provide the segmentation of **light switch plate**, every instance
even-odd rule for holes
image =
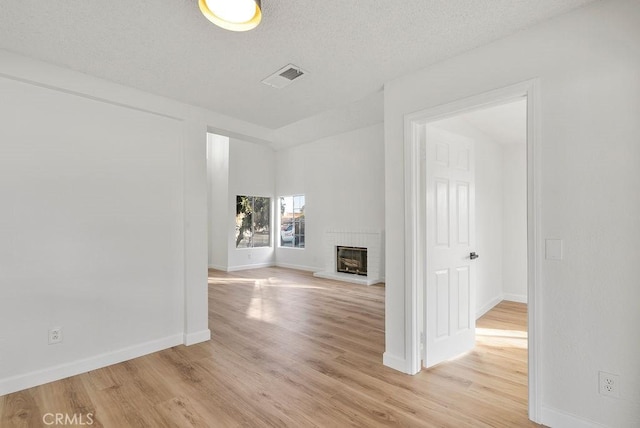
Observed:
[[[563,255],[562,246],[562,239],[546,239],[545,244],[545,256],[547,260],[562,260]]]

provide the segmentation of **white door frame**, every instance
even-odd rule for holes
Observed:
[[[424,250],[416,236],[422,229],[419,223],[420,179],[420,161],[421,157],[418,130],[420,125],[481,108],[501,104],[522,97],[527,98],[527,240],[528,258],[527,262],[528,274],[528,392],[529,418],[533,421],[539,421],[540,411],[540,374],[538,361],[540,342],[537,336],[541,329],[539,293],[535,292],[539,289],[541,259],[540,192],[540,111],[539,80],[535,79],[406,115],[404,121],[405,217],[405,351],[407,366],[406,373],[415,374],[421,370],[421,353],[419,315],[420,305],[418,289],[423,274],[420,260],[424,260]]]

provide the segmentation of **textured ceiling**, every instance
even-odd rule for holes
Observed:
[[[15,52],[150,92],[189,103],[273,129],[277,129],[328,110],[348,105],[379,91],[385,82],[530,26],[535,23],[587,3],[593,0],[367,0],[357,1],[263,0],[263,22],[257,29],[244,33],[235,33],[216,28],[199,13],[196,0],[48,0],[3,0],[0,4],[0,47]],[[289,62],[299,66],[310,74],[284,89],[279,90],[260,84],[261,80]]]

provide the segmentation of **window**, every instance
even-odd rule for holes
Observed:
[[[288,196],[280,197],[280,212],[281,216],[280,233],[280,247],[288,247],[305,248],[305,195]]]
[[[266,197],[246,196],[237,196],[236,201],[236,248],[268,247],[271,246],[270,222],[270,198]]]

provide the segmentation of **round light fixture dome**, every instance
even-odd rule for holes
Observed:
[[[233,31],[246,31],[257,27],[261,20],[261,0],[199,0],[199,6],[201,11],[206,18],[218,26],[225,29]]]

